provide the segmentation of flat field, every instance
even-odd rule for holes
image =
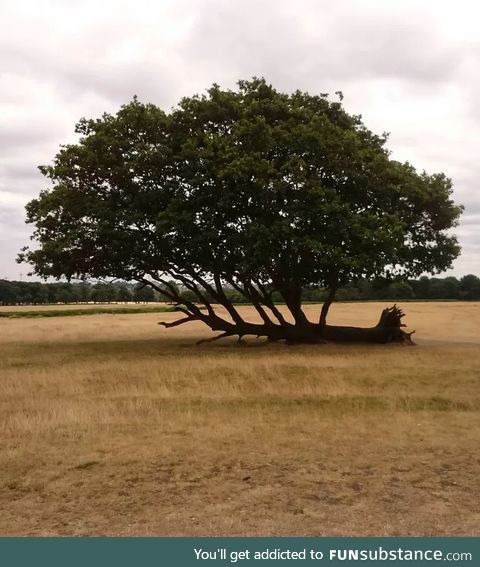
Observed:
[[[79,309],[83,310],[110,309],[124,309],[129,308],[133,309],[144,308],[157,308],[161,306],[169,307],[167,304],[156,302],[142,302],[138,303],[130,302],[124,303],[116,302],[114,303],[84,303],[35,305],[36,306],[28,305],[8,306],[10,305],[0,306],[0,314],[7,312],[12,312],[47,311],[63,311],[70,310],[74,311]]]
[[[394,345],[329,345],[307,346],[264,345],[253,339],[247,347],[228,340],[194,347],[194,341],[209,336],[209,330],[195,323],[166,330],[155,322],[176,319],[177,313],[118,314],[36,319],[0,319],[0,535],[480,535],[480,303],[405,303],[406,323],[417,330],[417,348]],[[373,326],[385,303],[334,304],[329,323]],[[305,307],[312,320],[318,317],[319,305]],[[242,312],[253,319],[252,308],[242,307]]]

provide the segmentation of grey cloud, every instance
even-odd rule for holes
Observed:
[[[12,180],[26,180],[39,179],[41,175],[36,166],[30,164],[26,164],[23,162],[10,164],[11,163],[0,164],[0,177],[7,177]]]
[[[0,26],[0,202],[5,204],[0,210],[0,256],[13,272],[18,272],[9,238],[24,238],[32,228],[24,225],[23,202],[34,196],[48,184],[37,171],[37,165],[49,163],[62,143],[72,142],[75,122],[82,116],[98,116],[104,111],[114,112],[134,94],[167,110],[183,96],[203,91],[215,81],[225,87],[233,87],[237,79],[263,75],[279,89],[289,91],[299,88],[313,92],[344,91],[347,110],[364,113],[367,125],[376,131],[392,130],[391,150],[427,171],[443,171],[454,179],[455,199],[467,206],[458,233],[465,251],[454,269],[480,272],[477,230],[480,212],[479,167],[477,163],[475,131],[480,131],[480,115],[477,102],[480,91],[480,79],[477,67],[479,43],[451,37],[436,16],[445,9],[446,3],[413,2],[391,3],[369,0],[328,3],[311,0],[245,0],[241,3],[218,0],[183,0],[159,3],[140,1],[134,6],[128,1],[98,3],[86,0],[41,5],[33,1],[20,17],[17,2],[5,0],[5,16]],[[2,102],[12,114],[2,112]],[[435,112],[428,111],[436,104]]]
[[[73,68],[63,69],[59,75],[63,83],[58,86],[68,94],[73,94],[79,90],[92,91],[119,105],[129,102],[137,94],[140,99],[150,101],[160,105],[168,98],[168,86],[174,79],[171,70],[159,64],[153,65],[151,69],[141,69],[136,63],[132,63],[108,67],[99,62],[89,67],[78,66]]]
[[[23,247],[30,244],[31,227],[27,226],[24,221],[24,216],[22,209],[6,207],[0,203],[0,278],[4,277],[17,278],[19,272],[27,273],[28,267],[19,268],[15,261],[18,254]]]
[[[2,127],[0,130],[0,152],[8,151],[12,148],[19,149],[38,144],[40,142],[54,138],[55,134],[51,128],[44,128],[34,125],[34,124],[19,126],[13,124],[8,127]]]
[[[212,0],[197,5],[196,22],[194,31],[184,46],[184,56],[194,56],[198,65],[205,65],[212,73],[217,68],[237,76],[239,70],[244,77],[253,68],[295,88],[295,80],[301,77],[306,85],[323,85],[325,80],[350,81],[357,79],[386,78],[402,79],[428,83],[445,81],[456,72],[462,61],[462,53],[459,47],[446,43],[432,20],[426,26],[419,14],[409,12],[393,15],[390,6],[378,5],[375,10],[365,8],[365,3],[342,3],[336,6],[315,2],[286,3],[282,1],[229,3]]]
[[[19,215],[17,210],[14,215],[8,213],[8,209],[0,211],[0,243],[3,252],[6,243],[14,239],[23,242],[20,246],[24,246],[29,242],[29,238],[32,231],[31,228],[24,225],[24,215]]]
[[[176,45],[166,45],[153,32],[154,20],[144,36],[138,29],[128,30],[102,21],[86,29],[80,39],[74,35],[53,37],[31,50],[27,39],[6,47],[2,63],[12,69],[54,81],[58,88],[74,95],[76,89],[94,91],[116,102],[128,100],[134,92],[159,102],[174,103],[173,95],[178,89],[177,84],[185,82],[203,89],[214,81],[229,82],[259,74],[275,81],[282,88],[338,88],[357,79],[395,78],[429,83],[448,79],[462,62],[462,54],[456,46],[445,43],[432,22],[427,26],[409,13],[401,13],[394,18],[388,8],[377,6],[375,10],[366,10],[363,4],[351,2],[340,8],[310,1],[294,3],[274,0],[259,3],[249,0],[239,3],[209,0],[202,2],[180,2],[178,10],[193,13],[194,26],[183,42]],[[148,50],[140,60],[126,61],[111,61],[111,55],[122,42],[126,33],[143,40]],[[128,20],[120,21],[127,26]]]
[[[39,37],[39,28],[20,28],[16,42],[12,45],[8,38],[0,39],[0,63],[3,69],[27,76],[35,76],[39,82],[47,82],[55,87],[56,92],[73,99],[90,92],[117,104],[127,102],[135,94],[160,103],[169,102],[169,92],[175,89],[178,76],[190,62],[177,60],[173,51],[163,44],[161,35],[155,34],[155,21],[146,21],[137,30],[131,27],[131,19],[120,11],[113,14],[109,13],[106,19],[92,13],[92,24],[84,27],[81,34],[51,33],[49,37]],[[124,60],[116,56],[129,36],[145,43],[146,51],[139,56]],[[37,49],[31,50],[32,36]],[[45,25],[48,26],[48,18],[43,18]]]
[[[32,269],[30,267],[24,264],[17,264],[15,260],[21,248],[27,244],[28,240],[21,237],[10,238],[7,240],[3,240],[0,234],[0,244],[2,252],[0,256],[0,279],[6,278],[16,280],[21,279],[28,279],[24,276]]]
[[[25,199],[35,196],[40,190],[49,186],[49,181],[42,175],[38,169],[38,165],[50,163],[57,149],[52,143],[51,148],[37,154],[36,152],[31,153],[28,160],[24,160],[24,152],[17,150],[7,157],[4,155],[0,154],[0,202],[4,202],[8,195],[15,195],[20,199]]]
[[[462,219],[462,225],[463,227],[470,226],[474,227],[474,230],[479,233],[479,239],[480,237],[480,230],[479,232],[478,228],[480,225],[480,207],[478,208],[479,212],[477,213],[472,214],[464,215]]]

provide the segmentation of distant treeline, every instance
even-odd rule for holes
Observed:
[[[91,303],[133,302],[140,303],[166,300],[163,296],[149,287],[124,282],[104,283],[91,283],[87,282],[73,283],[47,283],[0,280],[0,305],[75,303]],[[480,278],[474,275],[466,275],[459,279],[454,277],[438,278],[421,277],[417,280],[397,281],[393,282],[361,280],[339,289],[337,293],[337,300],[343,301],[384,300],[443,300],[480,300]],[[303,290],[303,301],[322,302],[326,294],[322,288],[311,288]],[[247,300],[234,289],[226,289],[226,296],[234,303],[243,303]],[[179,291],[184,297],[196,301],[193,293],[180,287]],[[274,293],[273,300],[281,303],[281,297]]]
[[[74,283],[61,282],[57,283],[27,282],[18,281],[0,280],[0,305],[12,305],[74,303],[100,303],[131,302],[142,303],[156,301],[165,301],[151,288],[123,282],[107,283],[90,283],[86,282]]]
[[[480,300],[480,278],[470,274],[458,279],[454,277],[438,278],[431,278],[424,276],[416,280],[398,281],[393,282],[360,280],[354,284],[350,284],[338,290],[336,300],[398,300],[402,299],[421,300]],[[325,296],[324,290],[305,290],[304,295],[304,300],[322,300]]]

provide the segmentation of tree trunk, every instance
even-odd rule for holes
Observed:
[[[395,305],[393,307],[384,309],[376,326],[368,328],[353,327],[345,326],[335,326],[327,325],[324,327],[322,335],[328,341],[349,343],[350,342],[382,343],[397,342],[414,345],[415,344],[411,338],[411,336],[415,331],[407,333],[400,328],[406,326],[400,322],[404,315],[403,311]]]
[[[326,325],[326,320],[329,309],[334,300],[337,289],[337,285],[333,285],[330,289],[326,299],[322,306],[319,322],[319,325],[323,327]]]
[[[259,324],[244,322],[228,322],[219,317],[208,314],[195,315],[186,317],[173,322],[166,322],[158,323],[168,327],[173,327],[194,320],[200,320],[207,324],[213,331],[221,331],[220,335],[199,341],[199,343],[209,342],[231,336],[238,336],[240,341],[244,336],[251,335],[266,338],[270,341],[284,341],[290,344],[335,342],[346,343],[381,343],[398,342],[406,344],[415,344],[410,337],[414,331],[410,333],[405,332],[400,328],[405,326],[400,322],[404,314],[395,304],[393,307],[384,309],[376,326],[368,328],[315,324],[305,320],[295,324],[288,323],[282,324],[267,323]]]
[[[264,322],[259,324],[247,322],[231,303],[223,291],[220,276],[214,276],[214,287],[199,274],[192,272],[187,275],[172,272],[171,276],[180,280],[198,299],[200,305],[182,297],[174,286],[164,278],[156,277],[158,283],[143,278],[141,282],[151,286],[176,304],[176,309],[186,316],[176,321],[158,323],[168,328],[192,321],[201,321],[214,331],[218,331],[222,334],[198,342],[208,342],[230,336],[238,336],[239,340],[248,335],[266,338],[270,341],[284,341],[288,343],[360,342],[369,343],[378,343],[399,342],[409,344],[414,344],[410,337],[413,333],[406,333],[400,328],[406,326],[401,323],[404,313],[396,306],[384,309],[376,326],[368,328],[326,325],[326,318],[328,310],[335,297],[336,285],[332,283],[325,303],[322,308],[319,323],[313,323],[308,320],[301,307],[301,288],[289,285],[278,288],[295,323],[289,323],[273,303],[270,293],[259,283],[255,286],[253,281],[231,281],[232,285],[250,301]],[[225,319],[217,313],[209,299],[210,296],[216,299],[229,313],[231,320]],[[274,322],[265,311],[264,306],[269,309],[278,322]]]

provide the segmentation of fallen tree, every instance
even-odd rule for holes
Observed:
[[[270,342],[283,341],[289,344],[306,343],[314,344],[332,342],[348,343],[357,342],[383,344],[393,342],[414,345],[411,336],[416,331],[406,332],[401,328],[406,326],[401,321],[404,316],[403,311],[395,305],[383,310],[377,325],[368,328],[345,326],[326,325],[321,323],[315,324],[306,320],[300,325],[288,322],[283,316],[277,307],[271,303],[272,311],[279,320],[275,323],[263,309],[263,323],[252,323],[244,320],[236,309],[231,321],[219,316],[212,308],[211,304],[207,302],[207,312],[202,311],[196,304],[184,305],[177,304],[175,309],[184,313],[185,317],[172,321],[162,321],[157,324],[170,328],[194,321],[200,321],[204,323],[214,331],[221,331],[221,334],[198,341],[197,344],[211,342],[227,337],[238,336],[239,341],[246,336],[264,337]],[[175,293],[167,291],[170,299],[175,300]],[[233,315],[230,305],[229,313]],[[164,289],[158,288],[165,294]],[[176,299],[181,301],[180,295]]]
[[[27,205],[27,221],[35,226],[36,249],[25,248],[18,258],[33,265],[35,273],[44,277],[136,280],[157,290],[177,306],[182,318],[164,324],[165,328],[199,320],[223,337],[252,335],[290,342],[371,342],[408,341],[409,335],[400,328],[403,314],[396,306],[383,312],[378,325],[369,329],[327,325],[328,312],[339,288],[360,278],[404,278],[446,270],[461,251],[451,231],[463,209],[451,201],[452,183],[442,174],[418,173],[410,164],[394,161],[385,147],[387,135],[374,135],[358,117],[346,113],[340,100],[331,102],[326,95],[313,96],[300,92],[281,94],[262,79],[239,82],[237,91],[223,90],[214,85],[205,96],[186,97],[169,113],[135,99],[113,115],[105,114],[98,120],[82,119],[76,127],[80,142],[62,147],[52,165],[39,168],[54,184]],[[310,286],[323,287],[328,293],[317,321],[309,321],[302,308],[302,291]],[[260,323],[247,322],[225,293],[226,286],[241,294],[255,310]],[[271,298],[276,295],[286,307],[282,312]],[[193,300],[185,300],[178,287],[188,290]]]

